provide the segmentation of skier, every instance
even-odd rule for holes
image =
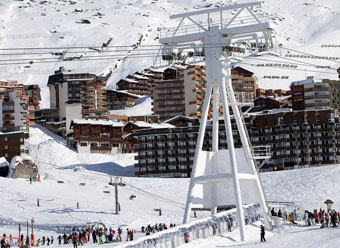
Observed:
[[[189,233],[187,232],[185,233],[184,234],[184,239],[185,243],[188,243],[189,241]]]
[[[45,245],[46,240],[45,236],[43,236],[42,241],[42,245]]]
[[[103,239],[102,235],[103,237],[103,234],[101,230],[99,232],[99,244],[104,244]]]
[[[122,230],[119,226],[118,228],[118,234],[120,241],[121,239]]]
[[[308,211],[306,210],[304,214],[304,220],[307,227],[309,222],[308,219]]]
[[[105,230],[105,242],[108,242],[109,240],[110,233],[108,229],[107,228],[103,229]]]
[[[276,216],[276,214],[274,208],[271,209],[271,214],[272,216]]]
[[[62,238],[60,234],[57,238],[58,240],[58,244],[61,245],[61,242]]]
[[[232,231],[233,221],[233,220],[230,214],[228,214],[228,232],[231,232]]]
[[[62,244],[67,244],[67,238],[68,238],[66,234],[64,233],[63,237],[64,243]]]
[[[93,243],[97,243],[97,238],[96,235],[97,237],[96,232],[94,229],[92,232]]]
[[[36,247],[37,246],[39,246],[41,242],[40,238],[38,238],[37,243]]]
[[[88,226],[88,231],[87,238],[88,242],[90,242],[91,228],[92,227]]]
[[[77,242],[78,238],[77,237],[77,233],[75,232],[74,231],[72,239],[73,245],[74,248],[77,248]]]
[[[47,246],[51,245],[50,244],[50,239],[51,238],[47,237]]]
[[[52,245],[54,241],[54,237],[52,235],[51,237],[51,245]]]
[[[133,242],[133,235],[134,237],[133,230],[130,230],[129,238],[131,242],[132,240]]]
[[[261,225],[261,233],[260,231],[261,241],[259,242],[266,242],[265,235],[265,230],[263,225]]]
[[[127,232],[126,241],[129,241],[129,229],[127,227]]]

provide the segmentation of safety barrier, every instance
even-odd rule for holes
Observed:
[[[140,239],[123,244],[118,245],[119,248],[139,248],[154,247],[159,248],[168,247],[176,247],[187,242],[185,237],[186,235],[188,242],[200,239],[206,239],[215,235],[225,234],[238,228],[238,223],[236,215],[236,209],[232,209],[227,211],[221,212],[213,216],[208,217],[193,221],[189,223],[174,227],[170,229],[141,238]],[[244,213],[246,224],[248,224],[259,220],[261,211],[259,204],[244,206]]]

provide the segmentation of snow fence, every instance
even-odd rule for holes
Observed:
[[[189,238],[188,242],[199,239],[206,239],[215,235],[218,235],[233,231],[238,228],[238,223],[236,213],[236,209],[231,209],[231,210],[220,212],[213,216],[195,220],[187,224],[180,225],[139,239],[125,244],[118,245],[119,248],[145,248],[149,247],[162,248],[173,248],[185,243],[185,235],[187,232]],[[244,208],[244,213],[246,224],[254,222],[260,219],[261,210],[259,203],[254,205],[249,205]]]

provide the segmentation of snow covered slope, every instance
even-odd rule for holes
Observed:
[[[157,45],[160,31],[164,33],[167,29],[176,26],[175,22],[168,19],[168,15],[209,7],[222,6],[246,1],[228,0],[229,1],[207,0],[103,0],[99,1],[85,0],[53,0],[39,1],[23,0],[19,1],[4,0],[0,1],[0,49],[15,48],[61,48],[55,49],[17,51],[13,50],[1,50],[0,78],[17,80],[25,84],[39,84],[42,88],[42,107],[48,107],[49,103],[48,99],[49,95],[46,86],[48,76],[61,66],[76,72],[86,71],[98,74],[106,73],[112,70],[113,74],[110,80],[110,84],[115,84],[119,78],[123,77],[132,72],[146,68],[153,64],[153,56],[157,54],[159,48],[155,47],[142,48],[146,45]],[[323,48],[322,44],[337,44],[340,33],[339,13],[340,5],[339,0],[264,0],[262,9],[256,11],[265,16],[275,27],[277,41],[285,46],[317,55],[334,56],[340,56],[340,47]],[[270,67],[260,68],[256,64],[268,64],[272,62],[256,61],[251,60],[243,62],[242,66],[248,67],[256,73],[261,87],[269,88],[288,88],[289,82],[302,79],[307,75],[314,75],[320,78],[336,78],[335,71],[324,69],[325,73],[321,74],[319,69],[309,63],[325,66],[338,67],[338,62],[321,59],[298,59],[298,71]],[[92,49],[110,41],[110,45],[125,47],[117,48],[103,48],[102,52]],[[290,63],[294,61],[267,56],[263,58]],[[284,57],[288,51],[283,49],[277,49]],[[82,57],[71,61],[62,61],[73,57]],[[269,76],[279,76],[280,79],[268,79]],[[137,54],[148,55],[136,58]],[[281,79],[282,76],[289,76],[289,79]],[[70,48],[76,46],[80,48],[75,50]]]
[[[111,110],[110,113],[112,115],[122,115],[131,116],[148,115],[152,115],[153,113],[151,109],[152,107],[152,100],[150,96],[146,96],[148,97],[143,97],[136,100],[134,106],[130,108],[122,110]]]
[[[75,169],[79,167],[92,171],[102,172],[104,169],[105,173],[117,176],[134,176],[134,168],[133,164],[136,162],[134,159],[135,154],[119,154],[115,155],[93,154],[81,154],[65,145],[66,141],[59,136],[54,134],[40,125],[30,126],[30,155],[38,164],[42,168],[60,168]]]
[[[30,186],[29,180],[19,179],[0,178],[1,209],[0,214],[0,230],[15,232],[16,226],[9,223],[22,223],[34,216],[37,225],[71,225],[75,224],[84,225],[102,220],[106,224],[115,228],[119,225],[139,230],[141,226],[160,222],[181,224],[189,181],[189,179],[143,178],[134,178],[132,168],[134,161],[133,154],[115,156],[92,154],[78,154],[66,147],[63,139],[57,137],[45,129],[37,125],[30,128],[30,148],[31,156],[37,161],[42,178],[41,182],[35,182]],[[293,201],[299,204],[304,209],[325,208],[323,202],[328,198],[334,200],[334,209],[340,209],[340,182],[338,178],[340,171],[340,165],[334,165],[308,169],[303,169],[278,172],[262,173],[261,176],[268,200],[285,201]],[[320,234],[316,228],[305,229],[288,226],[267,235],[277,247],[282,247],[280,241],[289,234],[288,243],[293,245],[294,240],[299,237],[308,241],[312,236]],[[114,196],[113,189],[108,184],[111,176],[123,176],[123,181],[127,186],[119,188],[119,200],[122,210],[120,215],[114,215]],[[197,243],[197,247],[207,247],[225,245],[234,245],[239,234],[235,233],[227,236],[222,236],[215,239]],[[259,230],[257,225],[247,227],[251,240],[257,240]],[[162,208],[162,216],[158,216],[153,208]],[[327,240],[333,236],[328,235],[326,231],[322,231],[321,233]],[[198,217],[207,216],[209,212],[198,212]],[[247,247],[257,244],[250,243],[237,244]],[[135,199],[129,200],[131,194],[137,195]],[[40,207],[36,207],[37,197],[40,201]],[[303,236],[298,235],[300,231],[306,232]],[[298,247],[312,247],[307,241],[307,245]],[[75,207],[78,201],[81,208]],[[335,228],[333,234],[338,233]],[[325,240],[320,238],[318,242]],[[328,244],[334,244],[335,240]]]

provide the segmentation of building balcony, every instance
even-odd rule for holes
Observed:
[[[4,121],[10,121],[15,120],[15,117],[14,116],[6,117],[4,115],[3,120]],[[34,119],[34,116],[33,117]]]
[[[13,123],[4,123],[3,126],[5,128],[11,127],[15,127],[15,124]]]
[[[103,150],[108,151],[106,150],[111,150],[111,146],[91,146],[90,150],[93,151],[99,151]]]

